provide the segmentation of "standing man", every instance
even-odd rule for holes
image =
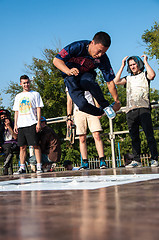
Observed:
[[[104,151],[103,144],[102,140],[100,136],[100,131],[102,131],[102,129],[100,121],[98,117],[86,113],[79,110],[79,109],[74,103],[74,111],[73,109],[74,116],[74,120],[76,127],[76,134],[79,135],[79,140],[80,150],[83,161],[80,167],[80,169],[86,169],[90,166],[88,164],[87,145],[86,140],[87,128],[87,124],[93,136],[100,161],[100,168],[102,169],[107,167],[104,158]],[[67,123],[68,127],[71,127],[72,123],[71,115],[72,113],[72,106],[73,102],[67,90],[67,112],[68,116],[67,119]],[[85,93],[85,97],[89,103],[95,106],[95,104],[90,92],[86,91]]]
[[[141,167],[140,153],[141,151],[139,133],[139,125],[141,125],[143,129],[147,139],[148,144],[151,154],[151,167],[158,167],[158,155],[156,143],[154,136],[151,116],[150,107],[149,94],[149,90],[150,80],[153,80],[155,77],[155,73],[148,63],[148,59],[146,55],[143,55],[143,61],[139,56],[126,57],[122,60],[122,64],[120,69],[117,74],[114,80],[115,84],[122,85],[126,85],[127,100],[126,113],[127,120],[130,136],[132,140],[132,147],[134,159],[131,163],[126,166],[128,168],[137,167]],[[126,58],[128,66],[127,71],[132,75],[121,78],[120,77],[126,63]],[[146,71],[144,73],[144,67],[146,67]]]
[[[41,173],[42,172],[41,167],[41,151],[39,145],[39,133],[41,129],[41,107],[44,107],[41,97],[39,93],[31,90],[30,87],[30,80],[28,76],[24,75],[20,77],[20,85],[22,86],[23,90],[22,92],[16,95],[14,103],[13,110],[15,111],[14,120],[14,132],[19,135],[18,136],[18,144],[20,147],[20,167],[18,171],[14,174],[21,174],[26,173],[25,166],[26,154],[27,146],[34,146],[35,155],[37,160],[37,173]]]
[[[110,92],[115,102],[112,110],[113,112],[119,110],[120,104],[118,97],[117,91],[113,80],[115,76],[113,71],[108,57],[105,52],[107,51],[111,43],[110,37],[107,33],[103,32],[97,32],[92,41],[85,40],[81,41],[74,42],[67,46],[58,53],[54,59],[53,63],[58,69],[62,71],[62,76],[63,74],[65,84],[68,89],[69,94],[73,101],[79,108],[79,110],[95,116],[101,116],[105,110],[107,115],[107,109],[105,108],[109,106],[109,102],[105,99],[101,90],[97,82],[95,82],[96,74],[95,69],[98,68],[101,70]],[[88,103],[84,95],[84,91],[89,91],[99,104],[100,108]]]

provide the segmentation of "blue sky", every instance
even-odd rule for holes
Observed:
[[[104,31],[109,33],[112,39],[112,44],[107,53],[116,74],[121,64],[121,60],[126,56],[137,55],[141,56],[146,49],[141,37],[146,29],[151,29],[155,21],[159,22],[159,0],[142,0],[126,1],[110,0],[112,1],[103,0],[99,1],[95,0],[82,0],[78,1],[72,0],[44,0],[0,0],[0,29],[1,33],[0,42],[0,75],[1,89],[6,88],[11,80],[18,83],[20,75],[25,74],[25,69],[24,64],[32,64],[32,57],[42,58],[42,51],[46,48],[51,48],[62,47],[74,41],[85,39],[91,40],[94,34],[99,31]],[[157,74],[155,80],[151,83],[151,87],[159,89],[158,79],[159,77],[157,61],[154,59],[149,63],[153,67]],[[4,107],[9,107],[9,96],[2,94]],[[126,74],[125,70],[122,75]]]

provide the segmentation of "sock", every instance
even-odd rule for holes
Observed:
[[[105,161],[104,157],[99,158],[100,160],[101,161]]]
[[[37,163],[37,170],[41,170],[41,163]]]
[[[88,159],[83,159],[83,162],[88,162]]]
[[[25,170],[25,164],[20,164],[20,168],[24,170]]]

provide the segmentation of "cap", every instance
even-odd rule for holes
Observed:
[[[0,115],[4,115],[4,114],[8,116],[9,118],[10,116],[11,115],[9,111],[5,109],[0,109]]]

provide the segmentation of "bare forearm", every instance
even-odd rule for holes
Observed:
[[[118,85],[122,84],[121,77],[122,72],[124,68],[124,66],[121,66],[119,70],[114,79],[114,83]]]
[[[17,125],[18,117],[18,111],[15,111],[14,118],[14,133],[17,134],[18,134],[18,129]]]
[[[129,57],[127,56],[123,58],[125,59],[122,60],[122,64],[119,70],[114,79],[114,83],[118,85],[124,85],[126,83],[126,79],[125,78],[121,78],[121,75],[125,66],[127,58]]]
[[[60,70],[69,76],[75,75],[73,76],[78,76],[79,72],[80,71],[76,68],[72,68],[70,69],[66,66],[65,62],[55,57],[53,61],[53,64]]]
[[[116,112],[120,109],[121,105],[119,100],[117,90],[113,81],[110,82],[106,84],[108,84],[109,91],[111,94],[115,102],[115,104],[113,106],[114,111]]]
[[[68,92],[67,93],[67,115],[71,115],[72,114],[72,110],[73,104],[72,100]]]
[[[66,65],[67,64],[63,63],[65,62],[55,57],[53,60],[53,64],[60,70],[68,75],[70,74],[68,74],[70,70]]]
[[[154,79],[156,75],[154,71],[150,66],[146,60],[145,65],[147,72],[147,76],[149,80],[153,80]]]
[[[37,121],[40,122],[41,122],[41,108],[39,107],[37,107]]]
[[[14,118],[14,126],[17,126],[18,116],[18,111],[15,111]]]
[[[41,108],[39,107],[37,107],[37,122],[38,120],[36,127],[36,132],[40,132],[41,128]]]
[[[73,106],[73,102],[68,92],[67,93],[67,127],[71,127],[72,123],[72,117],[71,119],[72,112],[73,108],[72,110]]]
[[[117,90],[113,81],[109,82],[107,84],[109,91],[111,94],[114,100],[114,101],[119,102]]]

